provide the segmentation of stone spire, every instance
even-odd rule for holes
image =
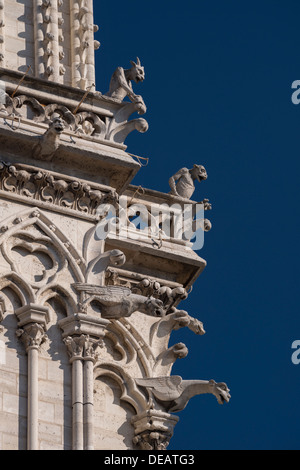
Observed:
[[[75,87],[85,90],[90,88],[95,82],[95,70],[94,51],[100,47],[99,42],[94,40],[94,34],[99,28],[94,25],[93,12],[93,0],[37,0],[19,3],[14,0],[0,0],[0,66],[9,69],[24,72],[31,66],[31,75],[53,82]]]

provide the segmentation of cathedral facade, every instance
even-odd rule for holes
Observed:
[[[210,230],[211,224],[204,214],[211,207],[208,200],[201,201],[202,217],[195,218],[196,201],[191,200],[195,185],[207,178],[205,167],[196,164],[191,169],[183,168],[170,179],[170,193],[164,193],[132,185],[132,181],[141,167],[142,157],[135,157],[127,150],[126,139],[131,132],[146,132],[149,126],[145,118],[147,107],[142,97],[135,94],[135,84],[144,80],[144,68],[139,58],[116,68],[107,90],[97,91],[95,84],[95,51],[100,46],[93,36],[98,27],[94,23],[93,0],[0,0],[0,450],[94,450],[125,449],[162,450],[167,448],[178,419],[177,415],[194,395],[211,392],[221,404],[230,400],[227,384],[208,380],[186,380],[171,374],[174,361],[187,355],[187,347],[182,343],[169,347],[172,331],[187,327],[199,336],[205,333],[202,323],[179,306],[207,264],[193,249],[193,235]]]

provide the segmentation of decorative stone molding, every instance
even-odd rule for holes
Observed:
[[[15,313],[18,319],[18,327],[24,327],[29,324],[37,324],[41,326],[46,331],[47,324],[50,320],[48,307],[43,306],[34,304],[29,304],[16,310]]]
[[[70,20],[72,25],[71,34],[72,69],[72,85],[86,90],[93,85],[95,81],[94,60],[95,43],[94,40],[94,33],[97,28],[95,28],[93,18],[93,0],[73,0],[70,4]]]
[[[109,120],[107,126],[106,139],[118,143],[123,143],[128,135],[134,130],[144,133],[148,130],[148,124],[146,120],[142,118],[135,119],[129,122],[129,117],[135,112],[140,112],[140,107],[139,103],[125,103],[116,113],[113,118],[114,119]]]
[[[68,317],[77,309],[79,298],[70,287],[73,281],[83,282],[84,260],[70,241],[45,215],[36,208],[15,215],[3,221],[0,230],[0,252],[9,266],[8,271],[2,272],[0,290],[11,285],[21,304],[30,307],[23,307],[16,312],[19,317],[21,328],[29,315],[29,321],[42,323],[40,315],[46,315],[42,307],[49,299],[59,296]],[[30,268],[28,269],[28,260]]]
[[[108,268],[105,274],[107,286],[120,286],[130,288],[132,293],[142,295],[148,297],[153,297],[162,301],[167,314],[171,312],[174,305],[177,305],[180,301],[185,300],[188,296],[187,290],[180,286],[172,288],[168,286],[159,284],[160,282],[152,278],[145,278],[138,282],[135,280],[129,278],[125,280],[121,280],[118,272],[112,268]]]
[[[80,137],[90,137],[102,142],[108,142],[118,144],[123,144],[130,133],[135,130],[142,133],[148,131],[148,124],[145,119],[139,118],[129,121],[129,117],[135,112],[139,111],[139,105],[135,103],[125,103],[109,117],[105,114],[102,115],[91,111],[76,112],[76,115],[67,107],[58,103],[43,103],[35,98],[25,95],[20,95],[12,98],[6,93],[4,99],[5,102],[0,104],[0,111],[10,116],[22,119],[22,110],[23,106],[29,106],[33,114],[32,121],[36,122],[49,124],[53,119],[54,115],[59,115],[63,121],[66,130]],[[51,68],[48,68],[48,73],[52,74]]]
[[[36,206],[55,209],[55,205],[60,210],[83,216],[90,216],[94,219],[98,219],[97,209],[100,204],[109,202],[114,205],[118,199],[118,196],[114,190],[105,192],[78,179],[65,178],[59,177],[51,172],[41,170],[39,171],[35,168],[18,164],[14,165],[0,161],[0,193],[5,191],[5,195],[15,199],[19,197]]]
[[[109,321],[105,319],[93,316],[88,315],[83,313],[76,313],[65,318],[59,321],[59,325],[63,332],[63,339],[75,336],[80,337],[87,337],[95,339],[101,339],[104,337],[106,329],[109,323]]]

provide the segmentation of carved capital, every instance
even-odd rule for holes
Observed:
[[[92,339],[87,335],[83,334],[79,336],[68,336],[63,340],[67,348],[70,358],[70,362],[73,362],[75,360],[92,360],[94,363],[97,360],[100,352],[100,350],[103,346],[103,340],[101,339],[98,340]]]
[[[177,416],[173,416],[167,413],[157,410],[150,409],[133,418],[132,423],[135,429],[135,436],[133,439],[133,443],[138,446],[142,450],[166,450],[174,431],[174,428],[179,419]]]
[[[47,340],[47,336],[45,332],[47,328],[47,325],[50,319],[49,313],[49,309],[46,307],[34,304],[30,304],[22,307],[16,310],[15,313],[18,319],[18,324],[19,328],[16,333],[18,337],[22,340],[25,346],[27,352],[31,349],[39,349],[42,344]]]
[[[30,324],[26,324],[23,329],[18,329],[16,333],[19,338],[23,341],[27,353],[31,349],[39,349],[42,344],[47,340],[47,336],[45,332],[44,326],[38,323],[32,323]]]
[[[172,436],[170,435],[159,432],[153,432],[147,431],[138,435],[133,438],[133,443],[138,446],[142,450],[166,450],[169,444],[170,440]]]

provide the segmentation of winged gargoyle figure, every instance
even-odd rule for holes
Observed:
[[[129,288],[118,286],[100,286],[83,283],[76,283],[74,286],[78,292],[85,292],[88,296],[87,302],[90,303],[93,299],[100,305],[101,315],[103,318],[110,319],[117,319],[131,316],[134,312],[138,311],[147,315],[157,317],[163,317],[165,313],[163,306],[163,302],[153,297],[146,297],[141,295],[133,294]],[[84,307],[85,301],[82,306]]]
[[[161,403],[168,412],[179,412],[185,408],[191,398],[197,395],[210,393],[216,397],[219,404],[222,404],[229,401],[231,397],[228,387],[225,383],[217,383],[213,380],[206,381],[200,380],[184,380],[179,376],[173,376],[169,377],[164,377],[149,378],[139,379],[135,379],[137,385],[146,389],[148,392],[150,398],[154,397],[157,402]]]

